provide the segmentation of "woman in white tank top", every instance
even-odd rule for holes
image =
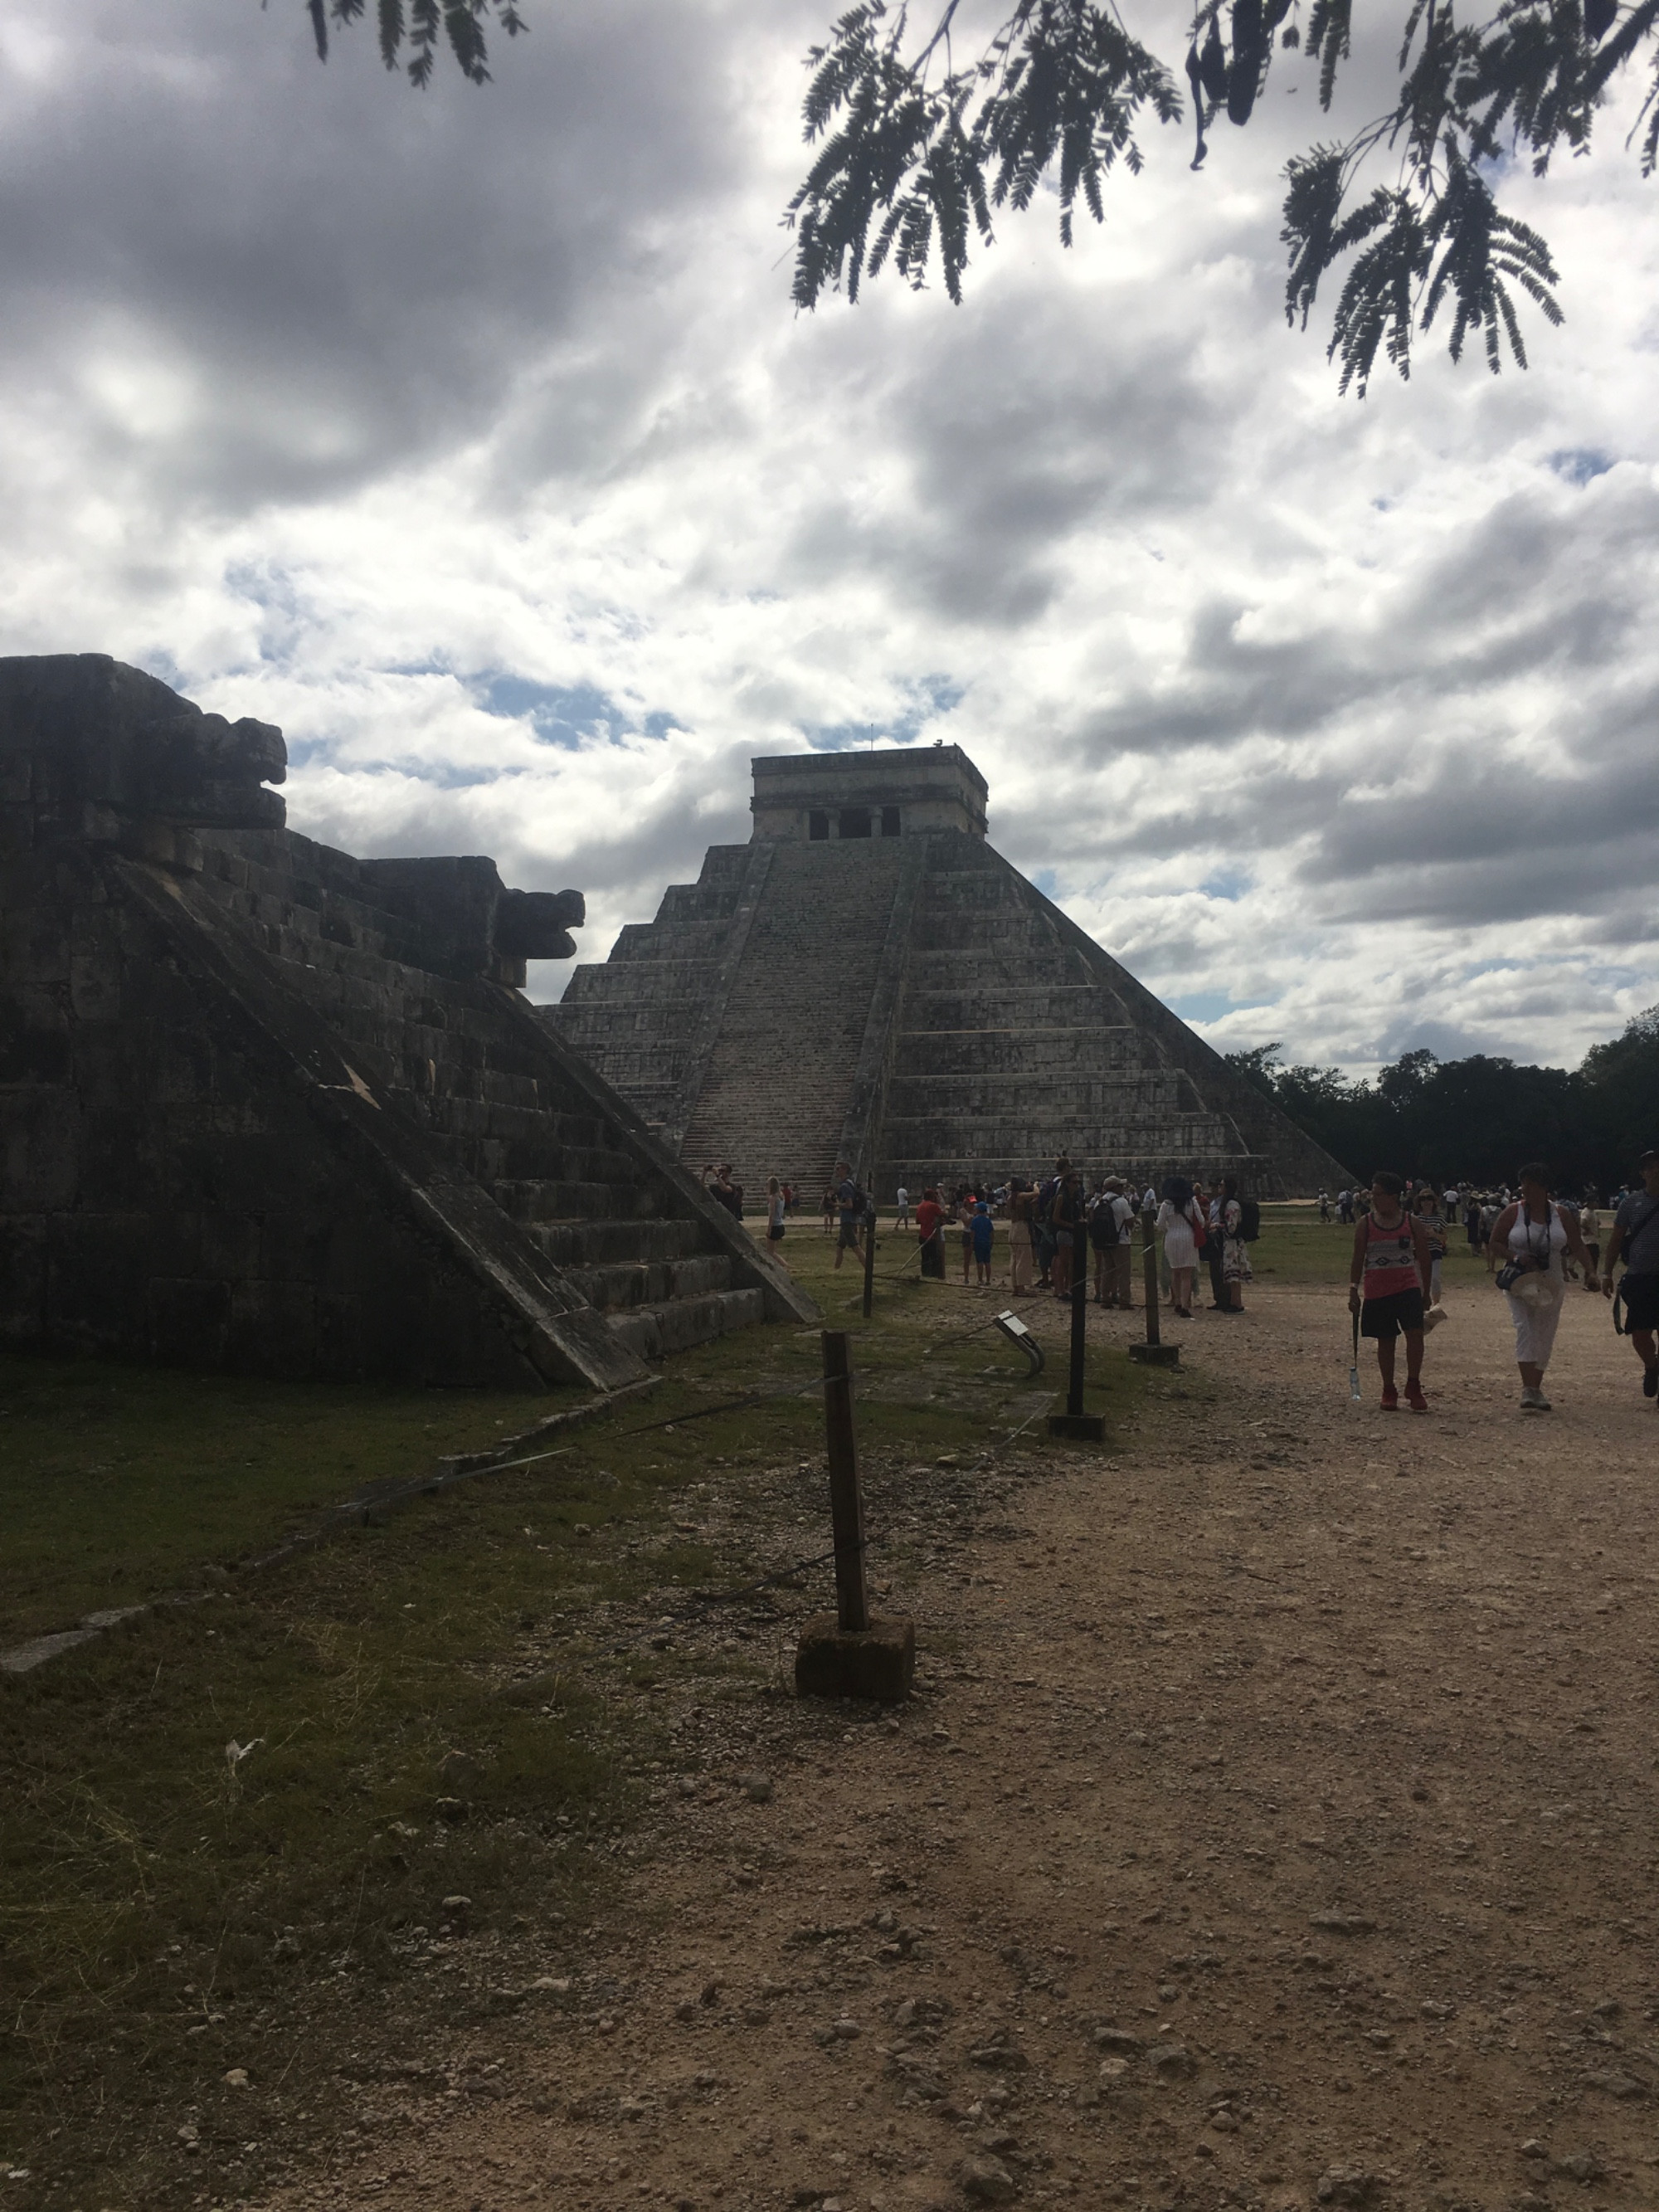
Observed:
[[[1552,1410],[1541,1387],[1558,1330],[1565,1288],[1563,1252],[1570,1249],[1584,1267],[1587,1289],[1595,1291],[1599,1285],[1577,1220],[1548,1199],[1546,1167],[1534,1163],[1519,1170],[1520,1198],[1504,1210],[1495,1224],[1488,1251],[1489,1269],[1519,1261],[1524,1271],[1506,1295],[1516,1334],[1516,1358],[1522,1382],[1521,1411],[1534,1413]]]

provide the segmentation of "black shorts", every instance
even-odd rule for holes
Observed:
[[[774,1242],[781,1241],[785,1234],[785,1224],[781,1223],[769,1226],[768,1234],[768,1241]]]
[[[1362,1301],[1359,1333],[1366,1338],[1391,1341],[1403,1332],[1421,1331],[1424,1326],[1424,1303],[1420,1289],[1413,1289]]]
[[[1620,1290],[1626,1331],[1634,1329],[1650,1331],[1659,1328],[1659,1274],[1626,1273],[1621,1278]]]

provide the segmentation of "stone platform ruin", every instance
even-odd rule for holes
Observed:
[[[155,678],[101,655],[0,659],[0,1344],[37,1352],[93,1352],[276,1376],[540,1388],[572,1382],[609,1389],[641,1379],[663,1354],[767,1318],[811,1322],[812,1303],[664,1150],[640,1116],[521,996],[527,957],[569,957],[581,896],[509,890],[488,858],[359,860],[285,829],[283,737],[270,725],[204,714]]]
[[[548,1025],[596,1065],[690,1170],[729,1159],[752,1196],[775,1172],[817,1198],[841,1157],[872,1178],[878,1194],[1047,1168],[1058,1155],[1146,1180],[1231,1173],[1258,1197],[1303,1195],[1352,1178],[988,843],[986,781],[959,748],[939,747],[756,758],[750,842],[709,848],[696,884],[669,887],[653,922],[625,927],[605,963],[578,965]]]

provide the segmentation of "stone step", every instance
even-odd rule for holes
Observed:
[[[704,1255],[690,1258],[641,1263],[625,1261],[575,1267],[563,1270],[567,1279],[594,1305],[606,1313],[706,1296],[731,1289],[732,1261],[726,1255]]]
[[[1049,1164],[1060,1151],[1085,1166],[1141,1155],[1158,1156],[1173,1151],[1183,1154],[1230,1156],[1239,1151],[1239,1139],[1230,1124],[1217,1117],[1146,1117],[1119,1121],[1068,1120],[1056,1115],[1014,1123],[977,1123],[971,1131],[972,1153],[964,1146],[962,1122],[947,1118],[934,1123],[915,1122],[896,1131],[890,1123],[884,1127],[882,1157],[911,1165],[931,1166],[964,1158],[978,1166],[995,1158],[1033,1164]]]
[[[623,1263],[632,1265],[687,1260],[704,1250],[704,1240],[714,1233],[695,1220],[611,1218],[527,1221],[523,1224],[526,1236],[560,1269]]]
[[[607,1326],[644,1359],[657,1360],[729,1333],[760,1323],[764,1318],[764,1293],[757,1289],[726,1291],[677,1300],[664,1305],[644,1307],[609,1317]]]
[[[530,1180],[496,1179],[493,1186],[496,1201],[512,1218],[526,1224],[548,1222],[628,1219],[637,1224],[657,1219],[663,1212],[661,1187],[645,1180],[632,1187],[619,1183],[538,1178]]]

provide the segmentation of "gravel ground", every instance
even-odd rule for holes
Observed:
[[[785,1588],[733,1607],[614,1624],[684,1673],[647,1691],[667,1751],[619,1866],[614,1911],[586,1933],[466,1931],[464,1910],[410,1966],[459,1993],[452,2033],[360,2071],[356,2127],[264,2203],[276,2212],[331,2206],[815,2208],[894,2212],[1006,2203],[1164,2207],[1651,2207],[1659,2203],[1659,1973],[1652,1954],[1655,1413],[1600,1302],[1573,1293],[1552,1373],[1553,1415],[1522,1418],[1502,1299],[1461,1287],[1430,1347],[1428,1419],[1347,1399],[1348,1335],[1340,1290],[1256,1285],[1246,1316],[1180,1324],[1186,1359],[1110,1455],[1015,1445],[958,1467],[892,1462],[868,1471],[884,1608],[915,1613],[925,1648],[916,1701],[895,1716],[794,1702],[784,1682],[805,1595]],[[769,1500],[779,1557],[821,1547],[815,1470],[761,1470],[730,1498]]]

